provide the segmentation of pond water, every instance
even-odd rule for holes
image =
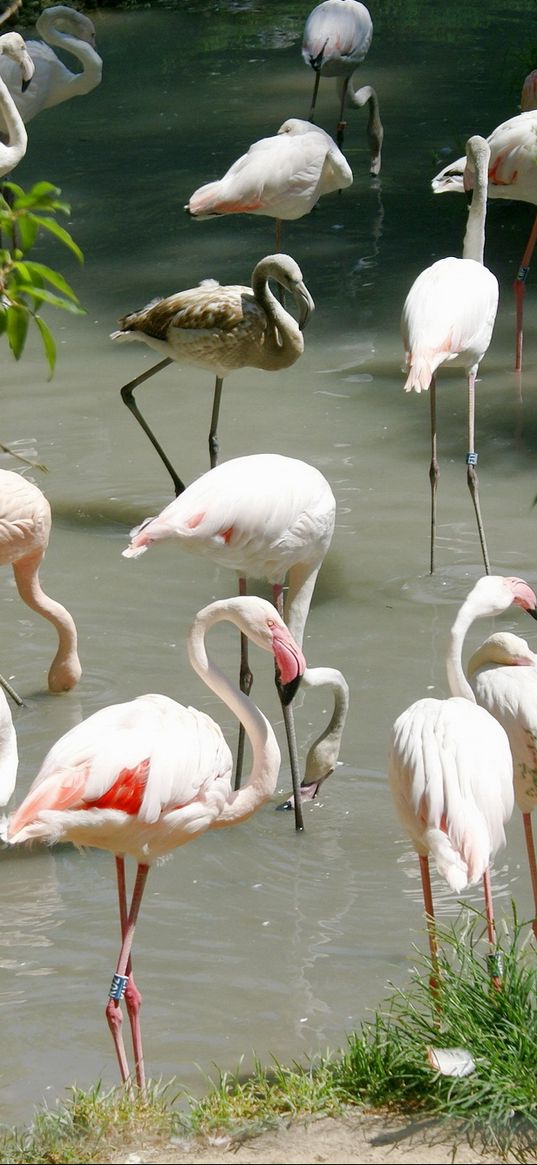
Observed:
[[[284,758],[275,800],[241,828],[205,835],[151,871],[135,942],[136,978],[145,998],[142,1019],[148,1074],[202,1094],[208,1077],[262,1063],[301,1061],[339,1047],[385,997],[391,983],[403,984],[425,939],[417,861],[395,818],[386,781],[387,742],[394,717],[421,694],[447,694],[444,660],[448,627],[483,565],[465,476],[466,390],[463,372],[442,373],[438,391],[440,476],[437,571],[429,576],[428,398],[404,394],[399,317],[406,292],[419,271],[441,256],[460,253],[467,213],[463,198],[432,196],[429,181],[474,132],[486,133],[517,110],[521,82],[531,66],[519,46],[532,43],[528,4],[488,5],[372,5],[376,33],[361,76],[378,90],[385,130],[382,175],[369,178],[364,111],[350,111],[344,147],[355,178],[349,189],[323,198],[311,216],[284,225],[283,246],[299,262],[317,308],[306,330],[304,356],[285,373],[241,371],[226,379],[220,427],[221,459],[266,450],[300,457],[320,467],[335,491],[338,513],[334,539],[318,580],[304,641],[308,663],[340,668],[350,684],[351,706],[337,771],[305,814],[305,831],[296,835],[291,815],[273,812],[290,787],[281,716],[264,658],[256,662],[255,697],[276,726]],[[143,345],[115,346],[108,338],[121,314],[208,277],[246,284],[256,260],[274,250],[274,222],[247,215],[193,223],[182,208],[197,185],[221,174],[257,138],[272,135],[288,116],[308,117],[312,79],[300,56],[300,38],[309,5],[254,3],[179,4],[176,12],[97,12],[95,20],[104,69],[100,88],[35,118],[17,181],[54,180],[73,209],[67,225],[86,255],[81,269],[55,244],[40,245],[40,257],[62,269],[79,294],[86,316],[48,315],[58,342],[58,366],[51,382],[34,336],[17,365],[3,346],[2,441],[35,451],[49,473],[32,475],[51,500],[55,526],[42,573],[44,587],[68,606],[78,623],[83,677],[66,697],[49,696],[45,678],[54,649],[52,629],[22,605],[6,570],[1,589],[2,669],[25,700],[15,717],[21,758],[15,803],[25,794],[48,748],[69,727],[104,705],[155,690],[208,710],[234,738],[232,719],[189,670],[183,643],[193,613],[211,599],[236,593],[234,575],[165,546],[135,562],[121,558],[130,527],[171,500],[170,482],[155,453],[121,401],[119,387],[156,360]],[[63,1096],[70,1085],[117,1084],[118,1072],[103,1012],[119,941],[112,857],[104,852],[79,853],[68,847],[2,853],[0,952],[3,1049],[2,1121],[28,1121],[33,1105]],[[482,508],[493,572],[520,575],[536,585],[537,279],[528,278],[523,373],[515,375],[513,280],[534,215],[530,205],[492,202],[487,221],[487,261],[501,282],[501,301],[493,340],[479,374],[477,435]],[[175,363],[138,390],[138,400],[186,481],[208,469],[207,436],[213,382],[211,374]],[[531,902],[521,824],[515,813],[493,877],[497,911],[509,921],[514,898],[521,917],[529,917]],[[296,722],[301,758],[331,712],[321,692],[297,698]],[[213,634],[212,652],[229,672],[237,668],[237,640],[229,629]],[[318,123],[334,133],[337,108],[333,81],[323,81],[318,100]],[[535,642],[533,624],[510,610],[501,624]],[[440,917],[455,920],[458,902],[435,882]],[[493,629],[484,622],[469,635],[469,651]],[[469,899],[481,908],[479,888]]]

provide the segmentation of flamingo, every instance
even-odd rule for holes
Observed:
[[[348,683],[340,671],[334,668],[324,667],[308,667],[302,677],[301,688],[327,687],[333,698],[333,710],[329,723],[309,748],[306,758],[304,776],[299,788],[300,798],[303,803],[313,800],[324,782],[335,771],[341,748],[341,742],[349,707],[350,696]],[[278,808],[288,810],[294,809],[294,792]]]
[[[372,41],[373,25],[368,9],[357,0],[325,0],[312,10],[306,21],[303,34],[302,55],[305,63],[313,68],[315,77],[309,120],[313,120],[318,88],[321,75],[337,78],[337,88],[340,101],[340,111],[336,134],[337,145],[342,147],[346,123],[343,119],[345,105],[362,108],[367,102],[369,106],[369,117],[367,131],[371,155],[370,172],[372,176],[378,175],[381,167],[381,151],[383,139],[383,130],[376,91],[369,84],[354,91],[351,82],[352,74],[365,58]]]
[[[58,635],[58,648],[48,672],[48,687],[53,694],[71,690],[81,677],[81,667],[77,651],[77,632],[73,618],[65,607],[44,592],[40,584],[39,570],[49,542],[52,521],[49,502],[38,487],[15,472],[0,470],[0,565],[11,564],[18,592],[25,603],[54,625]]]
[[[486,573],[491,573],[479,502],[476,452],[474,447],[475,419],[475,384],[479,365],[490,344],[498,305],[499,291],[497,278],[483,263],[485,231],[487,169],[490,147],[483,138],[474,135],[467,143],[467,181],[475,183],[463,247],[463,259],[451,257],[439,260],[420,274],[410,289],[403,308],[401,328],[406,355],[407,378],[404,386],[405,392],[430,390],[431,430],[431,460],[429,473],[431,488],[430,573],[434,572],[434,549],[436,526],[436,496],[439,471],[437,456],[436,412],[436,370],[445,363],[461,362],[466,370],[468,390],[468,426],[467,481],[473,501]]]
[[[8,701],[2,688],[0,686],[0,806],[5,806],[11,797],[15,788],[18,765],[18,753],[16,733]]]
[[[139,410],[133,396],[133,388],[174,360],[187,362],[214,372],[216,377],[209,437],[210,465],[215,467],[218,457],[217,429],[223,381],[228,372],[248,366],[276,372],[294,364],[304,350],[303,330],[314,307],[314,302],[303,281],[302,272],[293,258],[282,253],[265,257],[254,266],[250,287],[239,285],[222,285],[214,280],[205,280],[198,286],[152,302],[140,311],[131,313],[120,320],[120,329],[110,334],[113,340],[141,340],[166,358],[121,389],[122,398],[149,437],[171,476],[177,496],[185,487]],[[270,288],[270,280],[274,280],[292,295],[298,312],[298,321],[277,301]]]
[[[0,177],[10,173],[25,156],[27,148],[27,134],[15,101],[8,87],[0,74],[0,123],[4,129],[4,140],[0,139]],[[0,67],[3,62],[12,64],[14,76],[14,86],[16,80],[19,90],[28,86],[34,74],[34,65],[28,53],[24,39],[18,33],[13,32],[0,35]]]
[[[20,92],[16,62],[0,57],[0,77],[10,90],[13,100],[24,123],[28,122],[42,111],[77,96],[87,94],[102,81],[102,61],[95,49],[95,28],[89,17],[65,5],[56,5],[42,10],[36,22],[36,29],[43,40],[29,40],[25,42],[25,48],[32,61],[35,71],[32,86]],[[54,45],[76,57],[83,67],[82,72],[71,72],[53,50],[50,45]],[[0,117],[0,128],[7,128],[3,111]]]
[[[281,220],[295,220],[309,213],[322,195],[349,187],[353,180],[351,168],[333,139],[323,130],[302,119],[290,118],[281,125],[275,136],[261,139],[252,144],[247,152],[236,160],[221,179],[203,185],[192,194],[185,209],[192,217],[199,219],[239,213],[270,216],[276,219],[276,251],[281,250]]]
[[[533,835],[531,814],[537,803],[537,658],[524,639],[507,632],[499,632],[489,637],[474,653],[468,663],[467,672],[478,703],[497,719],[505,730],[509,739],[514,765],[514,793],[516,803],[522,814],[534,902],[533,931],[537,939],[537,865]]]
[[[494,129],[487,139],[490,149],[487,196],[494,199],[500,198],[537,204],[537,168],[535,164],[535,143],[537,132],[537,110],[530,108],[507,120]],[[523,302],[530,263],[537,238],[537,219],[536,215],[514,283],[516,312],[515,370],[520,371],[522,367],[523,325]],[[460,158],[443,168],[432,181],[432,188],[435,193],[464,192],[463,175],[465,159]],[[471,175],[466,174],[470,186],[472,182]]]
[[[274,731],[263,713],[227,679],[207,655],[205,640],[208,630],[223,619],[234,624],[258,646],[273,654],[282,700],[291,700],[306,664],[303,654],[271,603],[253,596],[213,602],[198,612],[189,631],[187,646],[191,666],[204,682],[244,724],[252,747],[252,768],[247,784],[238,791],[231,791],[232,755],[219,725],[205,713],[158,694],[145,694],[128,702],[105,707],[68,731],[50,750],[24,801],[8,820],[6,838],[11,845],[39,840],[47,843],[70,842],[80,847],[93,846],[111,851],[115,855],[122,942],[106,1009],[123,1083],[131,1079],[121,1031],[121,1000],[124,996],[132,1030],[136,1082],[143,1091],[145,1076],[139,1013],[141,997],[132,977],[131,954],[134,931],[150,866],[157,859],[209,829],[234,825],[250,818],[274,793],[281,759]],[[127,911],[124,856],[134,857],[137,869],[130,907]]]
[[[488,938],[492,949],[495,936],[489,865],[495,854],[505,843],[504,827],[513,810],[513,766],[508,736],[498,721],[479,705],[462,667],[462,649],[466,633],[476,618],[501,615],[513,603],[537,619],[537,598],[527,583],[519,578],[487,575],[477,581],[460,608],[451,629],[446,662],[451,697],[443,700],[427,698],[415,702],[396,719],[392,732],[388,768],[389,783],[397,812],[418,853],[434,978],[439,971],[428,857],[431,856],[441,877],[456,894],[483,879]]]
[[[336,502],[328,481],[316,468],[300,460],[276,454],[253,454],[230,460],[205,473],[191,484],[155,518],[149,518],[132,532],[129,546],[122,552],[124,557],[137,558],[155,543],[172,540],[185,550],[237,571],[241,594],[246,591],[246,578],[267,579],[272,585],[273,601],[298,644],[302,646],[306,621],[318,573],[331,542],[335,523]],[[291,708],[284,711],[289,742],[297,830],[303,827]],[[241,689],[250,692],[252,680],[243,639],[241,655]],[[240,737],[236,780],[240,781],[243,742]],[[287,576],[288,587],[284,607],[283,588]]]

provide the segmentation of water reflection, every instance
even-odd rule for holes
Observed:
[[[502,122],[517,100],[504,62],[510,45],[518,47],[525,6],[471,8],[454,5],[372,11],[376,32],[366,71],[381,98],[386,135],[381,179],[370,182],[362,114],[349,115],[345,151],[355,176],[352,188],[326,197],[307,218],[286,225],[284,245],[300,265],[316,304],[301,359],[281,376],[248,369],[228,378],[220,435],[226,459],[249,452],[277,452],[311,461],[329,478],[338,506],[335,535],[315,590],[304,647],[309,664],[338,667],[349,680],[352,701],[338,770],[305,813],[305,835],[296,837],[291,816],[267,807],[241,829],[201,838],[153,870],[139,924],[134,969],[145,1000],[142,1019],[148,1071],[202,1093],[209,1075],[275,1057],[284,1063],[342,1046],[346,1034],[383,999],[385,982],[404,983],[416,943],[425,950],[417,861],[396,822],[385,778],[387,740],[394,717],[416,697],[446,694],[445,639],[456,608],[483,570],[460,451],[467,397],[457,372],[438,389],[441,468],[437,574],[428,577],[428,410],[402,392],[401,306],[415,275],[437,257],[460,252],[466,214],[464,199],[434,199],[429,185],[444,147],[459,155],[466,136]],[[171,500],[170,485],[149,444],[120,401],[119,386],[153,362],[140,351],[116,351],[108,336],[126,309],[210,277],[240,284],[273,243],[273,223],[246,215],[193,224],[181,210],[190,192],[289,116],[306,117],[312,82],[299,54],[305,9],[277,1],[211,7],[183,4],[179,12],[96,12],[103,82],[92,94],[35,119],[28,155],[16,173],[23,185],[43,176],[55,181],[73,207],[69,228],[86,255],[83,271],[73,271],[53,249],[40,257],[63,268],[88,311],[84,319],[50,319],[59,343],[57,372],[49,385],[38,344],[32,338],[20,363],[5,358],[2,439],[49,466],[47,475],[31,472],[50,499],[55,520],[42,578],[75,615],[84,676],[75,692],[55,699],[45,691],[51,631],[22,610],[6,572],[1,576],[2,668],[26,702],[16,716],[21,761],[17,797],[23,797],[49,746],[70,726],[104,705],[153,690],[205,709],[232,735],[235,728],[187,666],[185,631],[198,606],[236,591],[232,574],[182,554],[148,557],[143,573],[121,557],[130,528]],[[5,1065],[1,1086],[5,1123],[28,1120],[30,1104],[61,1095],[70,1084],[117,1083],[117,1072],[103,1011],[119,941],[111,855],[64,850],[0,854],[3,896],[0,960]],[[513,375],[513,304],[509,289],[532,208],[495,204],[488,209],[487,260],[506,290],[477,391],[481,499],[493,570],[537,581],[534,551],[537,435],[535,286],[528,280],[524,368],[521,381]],[[205,372],[176,365],[155,377],[143,398],[148,418],[177,453],[187,482],[206,470],[206,424],[212,387]],[[493,880],[500,916],[515,895],[521,918],[531,913],[522,826],[515,812]],[[309,692],[296,709],[303,761],[326,707]],[[260,673],[255,692],[283,743],[283,725],[271,683]],[[236,675],[238,645],[227,641],[218,647],[221,667]],[[333,126],[333,93],[319,94],[318,124]],[[501,624],[535,642],[535,632],[511,611]],[[493,629],[486,620],[468,636],[468,653]],[[452,920],[458,903],[438,885],[441,907]],[[289,773],[283,765],[275,805],[289,793]],[[177,68],[178,45],[189,45],[189,66]]]

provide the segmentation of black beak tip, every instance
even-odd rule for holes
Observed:
[[[291,703],[298,689],[302,676],[298,675],[291,681],[285,684],[282,683],[278,674],[276,674],[275,681],[281,703],[285,707]]]
[[[534,609],[529,609],[528,612],[532,618],[536,619],[537,621],[537,608],[532,608]]]
[[[27,80],[23,80],[21,84],[21,89],[23,93],[26,92],[26,91],[31,83],[31,79]]]

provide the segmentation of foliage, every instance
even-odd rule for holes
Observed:
[[[45,1109],[26,1133],[7,1132],[0,1139],[0,1160],[13,1164],[108,1161],[118,1152],[148,1136],[161,1141],[174,1135],[208,1135],[225,1129],[231,1144],[239,1144],[269,1128],[310,1114],[336,1115],[351,1106],[361,1105],[402,1115],[441,1118],[430,1138],[468,1142],[494,1149],[500,1160],[509,1152],[519,1161],[535,1160],[537,1140],[537,1088],[535,1068],[537,1025],[537,975],[533,950],[523,936],[530,930],[514,919],[513,933],[497,945],[503,962],[503,978],[500,990],[490,982],[483,918],[465,906],[461,925],[440,932],[439,979],[433,994],[430,985],[432,968],[429,957],[420,956],[408,989],[394,991],[382,1009],[349,1038],[344,1052],[317,1058],[309,1067],[272,1065],[270,1070],[257,1063],[252,1074],[220,1074],[216,1083],[209,1081],[207,1094],[200,1102],[185,1097],[189,1112],[178,1109],[178,1094],[170,1097],[170,1086],[149,1085],[145,1099],[121,1089],[104,1094],[99,1084],[87,1094],[73,1088],[71,1099],[55,1111]],[[470,1052],[477,1069],[464,1077],[444,1076],[430,1067],[428,1048],[463,1047]]]
[[[82,253],[68,231],[56,221],[56,214],[69,214],[70,206],[59,198],[60,190],[49,182],[39,181],[26,192],[14,182],[4,182],[0,195],[0,335],[5,334],[14,357],[18,360],[24,350],[31,318],[38,329],[51,376],[54,370],[56,359],[56,345],[51,331],[39,311],[45,304],[77,314],[84,314],[76,295],[63,276],[55,269],[27,257],[42,232],[53,236],[73,254],[79,262],[83,261]]]

